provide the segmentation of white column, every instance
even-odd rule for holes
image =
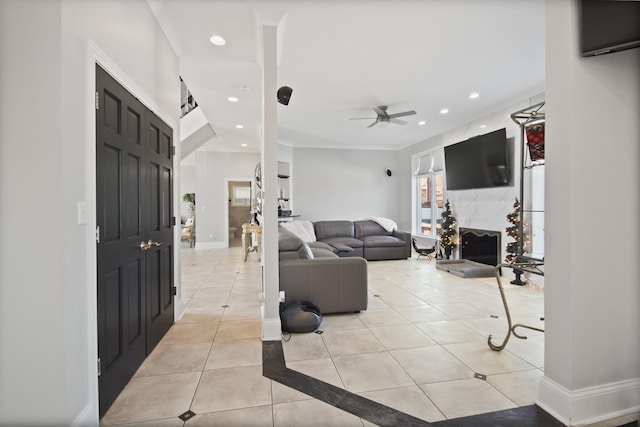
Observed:
[[[580,57],[578,0],[546,0],[546,143],[545,224],[546,228],[545,323],[545,373],[540,387],[539,405],[568,425],[587,424],[627,414],[636,414],[640,409],[640,284],[638,279],[640,198],[639,184],[640,132],[638,121],[640,114],[640,49],[587,58]]]
[[[277,216],[277,103],[276,99],[277,85],[277,25],[263,23],[261,27],[262,41],[262,63],[263,71],[262,88],[263,92],[262,119],[262,156],[263,214],[262,230],[263,240],[262,262],[264,267],[263,274],[263,283],[265,300],[263,310],[262,340],[281,340],[281,327],[279,315],[279,278]]]

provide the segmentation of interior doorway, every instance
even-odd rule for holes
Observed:
[[[251,181],[233,181],[229,180],[227,185],[228,199],[228,225],[229,229],[228,236],[228,243],[229,247],[240,246],[241,242],[242,224],[250,222],[251,210]]]

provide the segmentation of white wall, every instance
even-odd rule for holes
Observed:
[[[546,0],[547,119],[546,124],[546,198],[545,375],[542,382],[539,404],[562,420],[573,424],[586,423],[626,413],[637,413],[640,409],[640,288],[637,267],[640,256],[640,197],[639,184],[640,132],[640,49],[589,58],[579,57],[578,1],[573,0]]]
[[[301,219],[312,220],[332,220],[336,219],[355,220],[371,217],[386,217],[398,221],[399,215],[399,191],[398,158],[397,151],[381,150],[361,150],[306,148],[294,148],[291,179],[294,214],[301,214]],[[393,172],[390,178],[386,173],[387,168]]]
[[[0,189],[0,310],[0,425],[63,425],[98,425],[95,305],[95,245],[95,176],[94,113],[91,108],[94,68],[90,63],[89,39],[118,66],[118,71],[136,83],[143,101],[150,99],[154,110],[174,126],[178,123],[180,89],[176,57],[144,1],[31,1],[5,0],[0,3],[1,122]],[[87,224],[78,224],[77,202],[88,202],[89,216]]]
[[[0,62],[2,66],[0,77],[0,186],[0,304],[0,425],[15,425],[29,421],[36,423],[55,422],[62,424],[69,420],[70,400],[79,396],[69,396],[67,384],[70,374],[65,364],[64,271],[65,245],[62,183],[65,172],[60,161],[61,127],[58,112],[61,104],[60,5],[55,2],[33,2],[1,1],[0,6]],[[80,391],[86,391],[86,384],[79,380]],[[83,267],[82,262],[79,267],[81,276]],[[86,344],[80,352],[86,352]]]
[[[196,151],[195,179],[196,207],[196,244],[196,248],[217,247],[228,247],[227,208],[228,200],[226,179],[230,180],[253,181],[255,167],[260,161],[260,153],[253,153],[216,152]]]

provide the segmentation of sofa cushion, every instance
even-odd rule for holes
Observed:
[[[279,261],[288,260],[298,260],[300,259],[299,255],[297,251],[280,251],[279,254]]]
[[[386,229],[376,222],[371,220],[363,220],[361,221],[355,221],[354,223],[355,237],[360,239],[366,236],[372,236],[376,235],[391,236],[393,233],[393,231],[387,231]]]
[[[392,236],[380,235],[374,236],[366,236],[361,238],[365,248],[380,247],[405,247],[405,241],[401,239]]]
[[[334,252],[334,248],[330,245],[324,242],[314,241],[316,242],[309,242],[308,244],[312,251],[316,249],[320,249],[332,252]]]
[[[294,234],[298,236],[302,241],[307,243],[316,241],[316,237],[313,223],[309,221],[297,220],[287,221],[281,223],[280,226],[290,231]]]
[[[318,221],[314,223],[315,233],[317,241],[335,237],[355,237],[354,225],[352,221],[345,221],[337,220],[335,221]]]
[[[278,232],[278,245],[279,251],[297,251],[304,242],[297,236],[288,230],[279,225]]]
[[[338,254],[337,256],[331,249],[314,248],[311,248],[311,252],[313,253],[314,258],[338,258]]]
[[[313,254],[311,249],[308,245],[308,244],[303,242],[297,252],[301,260],[302,259],[314,259],[314,254]]]
[[[351,247],[345,244],[337,242],[332,242],[332,245],[337,253],[342,253],[346,252],[349,253],[354,251],[355,250]]]
[[[326,238],[321,241],[330,245],[335,248],[341,246],[339,245],[344,245],[348,246],[352,248],[363,248],[363,241],[352,237],[332,237],[330,238]]]

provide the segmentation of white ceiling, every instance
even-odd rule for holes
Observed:
[[[261,79],[258,17],[271,13],[286,16],[279,26],[279,47],[278,84],[293,87],[293,93],[288,106],[278,104],[278,140],[297,147],[309,146],[345,148],[400,149],[469,122],[509,103],[544,92],[545,0],[397,0],[393,1],[363,0],[281,1],[259,0],[147,0],[179,58],[181,74],[217,136],[201,149],[229,151],[258,151],[261,115]],[[402,118],[409,124],[366,128],[376,117],[372,107],[388,104],[390,113],[414,109],[418,114]],[[213,34],[222,35],[228,42],[223,47],[215,46],[208,41]],[[228,103],[227,96],[239,97],[238,103]],[[372,121],[348,119],[353,117],[371,117]],[[468,95],[477,91],[480,96],[472,101]],[[450,111],[445,115],[438,113],[443,107]]]

